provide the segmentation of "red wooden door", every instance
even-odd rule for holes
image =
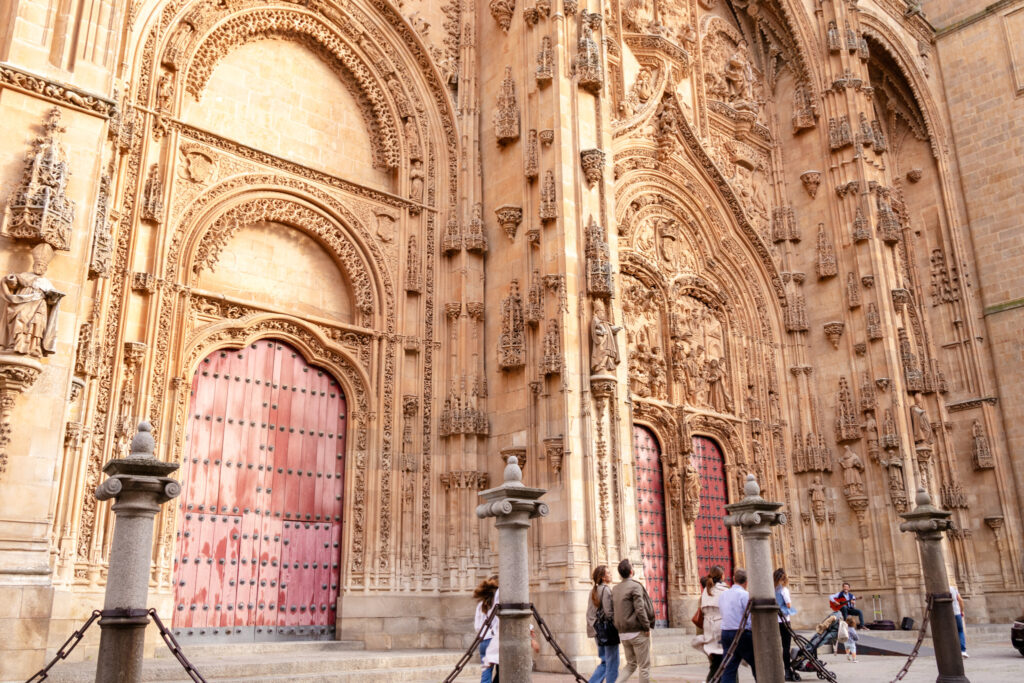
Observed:
[[[723,566],[726,578],[731,579],[733,564],[733,556],[730,532],[722,520],[726,513],[725,506],[728,501],[723,456],[718,444],[709,438],[697,436],[693,438],[694,454],[701,481],[700,509],[695,524],[698,573],[703,577],[713,565]]]
[[[668,561],[663,476],[658,442],[649,430],[640,426],[634,426],[634,447],[636,459],[636,468],[640,546],[644,564],[645,585],[654,604],[657,627],[668,627]]]
[[[326,372],[308,364],[296,350],[281,342],[262,340],[243,349],[216,351],[202,361],[193,378],[186,451],[182,472],[181,519],[175,563],[175,607],[173,623],[175,635],[219,641],[333,638],[339,581],[344,468],[346,403],[339,384]]]

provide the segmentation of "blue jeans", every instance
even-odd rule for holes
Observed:
[[[613,645],[598,645],[598,651],[600,659],[600,663],[590,678],[588,683],[615,683],[618,677],[619,663],[619,644]]]
[[[959,614],[955,616],[956,621],[960,647],[961,652],[966,652],[966,642],[964,626],[963,619],[962,615]]]
[[[491,683],[492,679],[493,667],[489,666],[481,671],[481,683]],[[479,646],[479,652],[482,662],[491,639],[483,639]]]
[[[745,660],[750,665],[752,674],[756,680],[756,671],[754,661],[754,652],[751,630],[722,630],[721,640],[724,654],[728,651],[734,639],[740,638],[732,659],[726,665],[720,683],[737,683],[737,674],[741,660]]]

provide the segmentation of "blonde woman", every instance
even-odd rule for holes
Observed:
[[[696,649],[701,650],[707,655],[710,664],[708,676],[708,681],[714,676],[721,664],[723,656],[723,648],[721,642],[722,619],[718,604],[719,596],[729,588],[723,581],[724,569],[720,566],[715,564],[709,571],[708,575],[704,577],[700,600],[700,608],[703,615],[703,633],[698,635],[693,639],[692,644]]]

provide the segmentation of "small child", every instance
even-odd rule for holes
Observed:
[[[846,623],[848,627],[848,639],[844,644],[848,660],[857,663],[857,642],[859,639],[855,627],[857,623],[856,619],[852,616],[846,617]]]

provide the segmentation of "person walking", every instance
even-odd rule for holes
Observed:
[[[951,584],[950,587],[950,592],[953,598],[953,610],[956,622],[961,653],[963,658],[969,658],[966,648],[966,641],[964,625],[964,602],[956,586]]]
[[[588,637],[595,638],[598,648],[600,663],[591,676],[588,683],[616,683],[619,671],[619,635],[614,625],[614,610],[611,585],[612,574],[606,565],[599,565],[592,574],[594,585],[589,597],[586,616]]]
[[[745,569],[736,569],[733,576],[733,586],[719,596],[719,607],[722,617],[722,643],[723,651],[728,652],[734,640],[739,640],[733,657],[725,663],[721,683],[736,683],[738,670],[741,660],[748,663],[755,678],[756,674],[750,616],[744,617],[750,597],[746,589],[747,575]]]
[[[498,592],[498,576],[493,576],[481,582],[474,591],[474,597],[477,601],[474,619],[474,632],[479,633],[491,612],[496,608]],[[482,667],[480,683],[492,683],[493,668],[497,661],[497,636],[499,629],[499,619],[496,614],[484,634],[479,646]],[[489,647],[492,643],[496,644],[494,648]]]
[[[856,663],[857,661],[857,642],[859,639],[855,626],[856,622],[853,616],[848,616],[845,621],[847,628],[847,639],[844,643],[844,647],[847,656],[847,660]]]
[[[613,588],[612,595],[615,626],[619,633],[626,659],[626,667],[620,671],[617,683],[626,682],[638,668],[640,683],[650,683],[650,632],[654,624],[655,615],[653,604],[643,585],[632,579],[633,569],[629,559],[623,559],[618,566],[618,573],[623,580]]]
[[[704,579],[700,599],[700,609],[703,616],[703,633],[697,635],[692,641],[692,645],[706,654],[709,660],[709,669],[707,680],[712,679],[720,667],[723,655],[723,650],[721,642],[722,621],[719,606],[719,596],[728,589],[728,585],[723,582],[724,572],[722,566],[716,565],[709,570],[708,574]]]
[[[791,639],[789,624],[791,615],[797,612],[792,607],[790,591],[788,587],[788,576],[784,568],[779,568],[774,572],[775,598],[781,614],[778,618],[782,647],[785,681],[796,681],[801,680],[799,674],[793,670],[791,660]]]

